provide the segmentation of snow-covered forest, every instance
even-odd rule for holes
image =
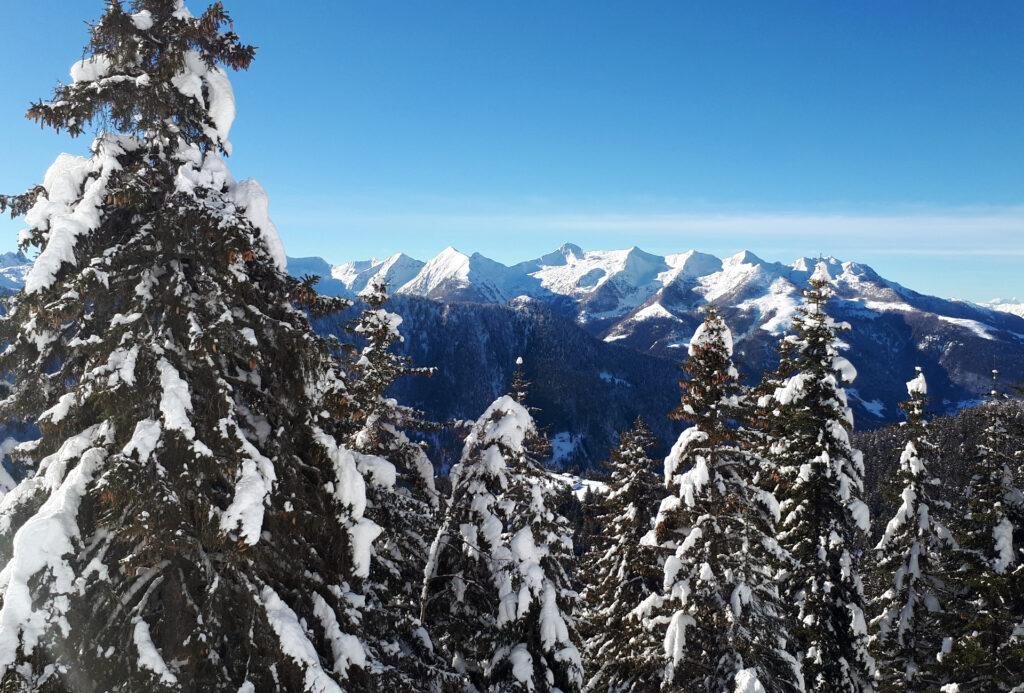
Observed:
[[[396,381],[431,377],[396,348],[406,338],[383,281],[372,281],[353,299],[318,295],[316,277],[292,278],[263,187],[234,177],[227,164],[236,104],[228,72],[249,68],[255,57],[218,1],[194,16],[181,0],[110,0],[68,82],[27,112],[40,125],[93,139],[87,157],[60,153],[37,188],[0,198],[0,210],[24,219],[21,248],[35,253],[22,290],[9,299],[1,322],[3,385],[0,421],[32,432],[24,442],[5,442],[0,486],[0,691],[291,691],[556,692],[863,693],[869,691],[1024,692],[1024,410],[995,371],[989,400],[972,412],[974,431],[955,446],[935,437],[924,373],[906,372],[905,422],[880,434],[868,461],[853,443],[854,422],[847,390],[858,374],[844,354],[850,326],[831,317],[834,281],[825,262],[814,268],[796,314],[776,347],[778,365],[752,385],[741,380],[730,325],[709,306],[683,354],[679,405],[669,416],[685,426],[667,456],[655,458],[650,422],[637,419],[586,484],[549,470],[550,437],[539,427],[522,358],[502,395],[470,422],[438,422],[391,396]],[[461,455],[448,474],[437,475],[428,439],[443,428],[463,442]],[[356,311],[344,339],[323,337],[311,324],[347,309]]]

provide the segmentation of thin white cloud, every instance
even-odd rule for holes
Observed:
[[[382,229],[458,232],[502,230],[528,233],[557,232],[566,234],[583,233],[640,234],[659,236],[690,234],[791,237],[796,238],[823,236],[865,240],[880,239],[902,243],[919,240],[952,242],[975,246],[980,240],[999,241],[1000,249],[1024,251],[1024,206],[999,209],[970,208],[944,211],[877,214],[759,213],[561,213],[549,214],[521,213],[473,214],[445,213],[340,213],[323,215],[312,213],[286,214],[292,223],[327,223],[335,228],[358,229]],[[997,252],[996,247],[989,250],[975,248],[975,252]]]
[[[534,221],[553,229],[662,233],[678,233],[695,232],[764,235],[815,236],[819,234],[865,236],[917,234],[957,234],[965,232],[1008,234],[1024,240],[1024,209],[1013,209],[997,213],[990,212],[980,213],[958,212],[946,214],[897,214],[875,215],[847,214],[681,214],[659,215],[571,215],[540,218]]]

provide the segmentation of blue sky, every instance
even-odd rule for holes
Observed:
[[[257,177],[271,193],[271,210],[291,255],[320,255],[334,262],[404,251],[425,259],[449,244],[509,262],[539,255],[567,240],[593,249],[638,246],[656,253],[698,249],[723,255],[747,248],[773,261],[822,252],[869,263],[883,275],[924,292],[977,300],[1024,295],[1024,3],[924,1],[574,2],[449,0],[443,2],[227,0],[241,35],[261,48],[251,72],[233,78],[239,103],[231,165],[236,177]],[[0,42],[4,84],[0,97],[0,190],[17,192],[36,183],[59,150],[83,151],[88,142],[69,142],[21,119],[26,106],[65,76],[86,41],[84,21],[101,13],[102,0],[36,0],[7,7]],[[18,223],[0,220],[0,248],[13,248]]]

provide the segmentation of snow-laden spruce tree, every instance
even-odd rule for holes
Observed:
[[[585,636],[586,689],[590,691],[644,692],[657,690],[664,674],[663,639],[655,629],[646,628],[634,611],[647,599],[661,590],[664,556],[653,543],[643,541],[653,529],[653,521],[663,494],[661,481],[649,453],[657,441],[643,420],[638,418],[632,430],[623,433],[607,464],[610,474],[607,492],[593,496],[596,524],[600,529],[582,565],[581,578],[586,585],[583,595],[585,607],[581,630]]]
[[[430,553],[423,586],[422,620],[430,625],[436,645],[479,691],[526,691],[571,693],[582,686],[582,668],[573,614],[577,598],[570,575],[573,562],[571,529],[556,509],[564,485],[550,477],[528,451],[536,446],[537,429],[527,409],[510,396],[504,396],[493,402],[470,430],[461,460],[451,471],[452,494]]]
[[[725,323],[711,306],[690,342],[682,402],[676,416],[693,424],[682,433],[665,461],[665,482],[671,493],[662,503],[657,517],[657,542],[675,550],[665,561],[662,594],[643,606],[664,620],[665,689],[733,693],[741,683],[753,690],[796,691],[802,687],[797,662],[787,650],[786,622],[774,576],[780,553],[775,537],[778,506],[773,495],[757,486],[761,461],[744,446],[738,426],[745,396],[732,360],[732,337]]]
[[[2,322],[0,369],[16,378],[12,394],[0,403],[0,417],[35,421],[41,437],[15,451],[28,476],[0,502],[0,671],[3,690],[145,691],[341,691],[361,688],[368,656],[360,639],[357,582],[369,572],[371,542],[380,529],[364,516],[365,488],[360,468],[388,465],[338,446],[351,431],[348,393],[330,346],[314,334],[300,305],[319,313],[338,307],[286,275],[283,248],[267,212],[267,197],[255,181],[234,181],[224,160],[236,105],[225,68],[248,68],[255,50],[239,41],[220,2],[194,17],[180,0],[109,1],[82,59],[50,101],[33,104],[28,117],[75,136],[101,126],[87,158],[63,154],[50,167],[41,186],[22,196],[0,200],[28,222],[20,244],[40,252]]]
[[[808,691],[836,693],[859,693],[873,689],[874,664],[869,652],[862,582],[859,567],[860,545],[870,528],[869,510],[860,497],[863,491],[863,456],[851,446],[849,435],[854,421],[843,385],[854,380],[857,372],[839,352],[846,346],[837,339],[836,332],[849,326],[836,323],[825,310],[833,291],[826,266],[819,262],[805,294],[805,302],[794,322],[794,332],[787,340],[793,372],[773,393],[770,458],[779,479],[776,492],[781,509],[778,539],[793,562],[782,583],[784,602],[791,607],[790,623]]]
[[[429,549],[437,530],[438,495],[435,488],[433,467],[422,445],[409,439],[407,431],[433,429],[418,410],[400,404],[387,393],[396,380],[411,375],[429,375],[431,370],[413,368],[409,359],[393,351],[396,344],[404,340],[399,330],[402,318],[386,309],[388,289],[382,280],[374,280],[360,296],[365,306],[351,329],[364,343],[352,367],[351,393],[358,427],[349,444],[358,452],[383,458],[394,466],[382,468],[390,475],[384,479],[367,478],[367,516],[383,530],[375,543],[371,573],[364,590],[373,615],[364,623],[378,667],[373,670],[374,685],[380,690],[433,690],[451,681],[438,659],[424,624],[420,623],[420,587]]]
[[[1020,691],[1024,675],[1024,569],[1015,540],[1020,541],[1024,493],[1020,479],[1020,438],[1014,439],[1002,397],[994,383],[990,402],[984,406],[985,427],[982,439],[976,448],[963,507],[953,516],[951,524],[959,547],[956,570],[950,578],[956,591],[947,605],[947,640],[942,659],[948,681],[959,686],[959,691]],[[994,381],[998,381],[998,372],[993,372]]]
[[[878,613],[872,624],[875,628],[874,645],[879,666],[879,688],[886,691],[934,691],[942,681],[938,668],[943,637],[942,612],[946,588],[943,576],[952,550],[950,533],[940,521],[943,503],[938,496],[941,482],[931,471],[938,463],[938,448],[930,439],[925,413],[928,402],[927,382],[919,368],[918,375],[906,385],[910,398],[900,406],[908,416],[905,428],[907,442],[900,456],[897,483],[900,488],[900,504],[876,547],[877,559],[874,571],[887,588],[875,605]]]

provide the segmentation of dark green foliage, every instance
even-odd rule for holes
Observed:
[[[947,529],[941,522],[946,505],[938,497],[940,481],[932,470],[938,466],[938,448],[931,440],[924,416],[928,401],[926,381],[920,372],[908,385],[910,399],[901,406],[908,417],[903,431],[907,443],[899,457],[899,470],[891,485],[898,490],[899,506],[888,523],[878,545],[873,570],[882,592],[873,602],[877,615],[872,624],[877,630],[873,644],[876,658],[879,663],[879,688],[883,691],[932,691],[944,682],[938,668],[943,638],[942,616],[943,604],[949,601],[944,573],[948,570],[953,543]]]
[[[201,16],[194,18],[183,13],[181,3],[174,0],[136,0],[131,3],[135,12],[149,11],[157,31],[139,29],[121,0],[109,0],[105,14],[93,28],[88,56],[103,55],[110,61],[111,73],[133,77],[148,76],[146,80],[110,80],[88,81],[58,86],[51,100],[33,103],[26,116],[43,125],[76,137],[86,132],[89,125],[102,121],[113,131],[142,136],[154,143],[174,149],[179,137],[203,147],[226,149],[225,143],[210,134],[209,112],[202,102],[189,96],[175,85],[174,81],[186,66],[187,54],[193,50],[208,67],[220,65],[236,70],[248,69],[255,56],[256,48],[242,43],[231,29],[232,22],[221,1],[212,3]]]
[[[365,624],[367,639],[380,667],[372,674],[374,690],[436,690],[456,685],[459,677],[447,671],[435,653],[424,623],[419,620],[421,583],[431,542],[437,530],[438,495],[435,488],[433,468],[422,445],[409,439],[407,432],[437,429],[436,425],[424,421],[421,412],[403,406],[386,394],[396,381],[410,375],[430,376],[431,370],[413,368],[409,359],[394,352],[394,346],[404,339],[399,332],[400,318],[387,310],[387,286],[374,282],[362,296],[365,308],[351,329],[364,343],[351,367],[353,381],[350,389],[359,427],[351,438],[351,447],[362,454],[377,456],[394,466],[394,483],[368,483],[366,516],[383,529],[374,547],[374,560],[365,590],[372,615]]]
[[[808,691],[859,693],[872,688],[873,663],[868,653],[862,582],[859,569],[862,537],[868,530],[868,509],[861,499],[864,472],[861,455],[850,446],[849,435],[853,423],[841,382],[852,380],[852,368],[840,354],[836,331],[841,328],[825,312],[832,291],[829,278],[816,271],[794,326],[794,333],[784,338],[783,361],[790,370],[788,378],[783,373],[767,407],[773,420],[766,427],[771,439],[767,449],[773,470],[778,476],[776,494],[782,506],[778,540],[793,562],[783,581],[783,600],[792,607],[789,618]]]
[[[775,569],[782,555],[774,537],[778,507],[773,496],[758,485],[762,464],[749,448],[739,427],[745,410],[743,389],[731,360],[732,336],[714,309],[707,310],[705,321],[691,340],[681,405],[676,415],[694,424],[681,435],[665,462],[667,483],[672,494],[662,502],[657,521],[658,543],[675,551],[665,562],[663,597],[649,606],[668,625],[664,644],[667,663],[665,690],[695,690],[730,693],[745,679],[757,680],[768,691],[797,691],[800,686],[798,664],[787,651],[788,630],[775,581]]]
[[[946,631],[951,640],[942,661],[948,680],[960,685],[962,691],[1008,691],[1018,686],[1024,679],[1024,571],[1019,548],[1024,528],[1024,498],[1020,478],[1020,436],[1014,434],[1007,410],[999,405],[1000,395],[993,388],[992,402],[983,409],[984,430],[977,443],[963,504],[953,516],[952,529],[959,546],[955,569],[949,580],[954,591],[947,608]]]
[[[656,442],[648,427],[638,418],[632,429],[622,434],[619,444],[612,452],[606,466],[610,474],[605,492],[588,494],[587,501],[597,532],[583,562],[581,574],[588,584],[584,592],[585,614],[581,627],[585,642],[585,664],[588,691],[652,691],[658,688],[665,671],[661,633],[643,626],[640,618],[631,613],[645,601],[661,591],[664,553],[650,542],[642,541],[653,531],[653,523],[663,491],[661,480],[655,470],[656,464],[648,455]]]

